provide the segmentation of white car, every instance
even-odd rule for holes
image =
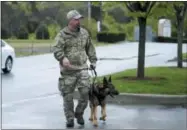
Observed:
[[[6,42],[5,41],[1,39],[1,55],[0,53],[1,59],[1,68],[4,73],[10,73],[12,69],[14,61],[15,61],[15,49]]]

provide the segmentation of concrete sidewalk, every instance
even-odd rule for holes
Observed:
[[[142,94],[126,93],[122,93],[119,95],[114,98],[113,98],[109,96],[107,98],[107,102],[113,104],[129,104],[144,105],[148,104],[153,105],[177,105],[187,107],[187,95],[169,95],[153,94]],[[75,99],[78,99],[79,97],[79,92],[77,91],[75,91],[74,96]]]

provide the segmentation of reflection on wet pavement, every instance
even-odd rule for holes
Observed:
[[[147,129],[151,128],[158,129],[178,129],[182,130],[186,128],[186,120],[187,122],[186,115],[187,109],[179,107],[171,107],[156,105],[115,105],[107,104],[107,118],[106,122],[99,121],[99,127],[97,128],[104,129],[119,129],[136,128]],[[18,104],[12,105],[4,105],[2,112],[3,112],[3,119],[2,124],[3,122],[3,128],[28,128],[41,129],[39,128],[48,129],[65,129],[65,119],[63,111],[63,103],[61,97],[58,95],[51,95],[53,96],[44,97],[26,101]],[[90,113],[88,106],[87,108],[84,117],[86,121],[84,128],[94,128],[88,120]],[[100,108],[98,108],[98,119],[100,116]],[[76,124],[75,128],[79,128],[80,126]],[[77,103],[75,99],[75,107]]]

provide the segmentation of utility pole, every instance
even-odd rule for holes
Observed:
[[[88,27],[90,30],[91,22],[91,1],[88,1]]]
[[[100,19],[99,20],[100,22],[99,27],[100,25],[100,31],[102,31],[102,2],[101,0],[99,4],[100,12]]]

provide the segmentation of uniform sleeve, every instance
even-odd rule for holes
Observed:
[[[90,61],[92,64],[96,64],[97,60],[95,47],[94,46],[91,40],[91,37],[89,36],[87,41],[86,48],[86,52]]]
[[[64,56],[64,52],[65,42],[61,34],[62,33],[58,33],[55,39],[55,45],[53,47],[53,53],[56,60],[61,61],[62,60]]]

